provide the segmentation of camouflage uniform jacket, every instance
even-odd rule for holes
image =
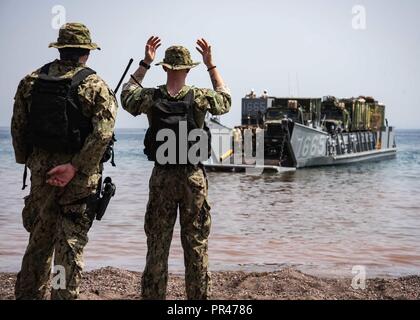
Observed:
[[[216,90],[195,88],[197,87],[184,86],[174,98],[170,96],[165,85],[161,85],[157,89],[153,88],[143,88],[136,84],[127,83],[124,86],[121,96],[122,105],[124,109],[134,116],[137,116],[141,114],[146,114],[150,123],[151,108],[154,103],[153,99],[155,90],[161,90],[163,96],[177,100],[182,100],[188,92],[192,89],[194,93],[194,107],[196,112],[194,114],[196,122],[199,126],[203,126],[207,111],[214,115],[221,115],[226,113],[230,110],[231,104],[231,96],[229,90],[225,87],[217,88]]]
[[[20,83],[15,98],[11,128],[16,162],[22,164],[26,163],[31,171],[31,186],[44,184],[46,179],[46,173],[55,166],[71,162],[78,170],[76,175],[66,188],[61,200],[64,204],[79,199],[88,195],[96,187],[99,180],[102,165],[100,161],[112,136],[118,106],[113,93],[99,76],[95,74],[89,76],[78,86],[78,94],[82,113],[92,121],[93,131],[86,139],[83,148],[76,154],[67,154],[51,153],[35,147],[31,152],[26,143],[27,125],[28,121],[27,117],[31,102],[31,89],[40,72],[40,68],[26,77]],[[67,61],[55,60],[50,67],[49,75],[58,77],[71,78],[85,65]]]

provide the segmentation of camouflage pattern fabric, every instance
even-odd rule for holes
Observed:
[[[148,250],[145,268],[142,279],[142,295],[144,299],[165,299],[168,277],[168,255],[178,208],[180,213],[181,236],[184,253],[186,291],[188,299],[207,299],[210,292],[210,275],[208,271],[208,239],[211,223],[210,208],[207,198],[208,185],[203,169],[197,167],[185,165],[169,166],[160,166],[156,165],[150,178],[149,199],[145,220],[145,230],[147,237]],[[173,99],[182,100],[191,88],[194,93],[194,115],[198,126],[203,127],[206,113],[210,112],[214,115],[220,115],[228,112],[231,106],[231,97],[228,89],[224,87],[213,90],[185,86]],[[147,115],[150,123],[151,109],[154,103],[153,99],[156,88],[142,88],[137,85],[128,83],[124,85],[121,97],[123,108],[136,117],[143,113]],[[158,88],[164,96],[170,97],[166,87],[164,84]]]
[[[147,236],[147,243],[148,249],[145,268],[142,279],[142,295],[144,299],[165,299],[168,279],[168,258],[178,207],[180,214],[181,238],[184,255],[186,291],[188,299],[207,299],[210,292],[210,275],[208,271],[208,237],[210,232],[211,222],[210,207],[207,201],[207,180],[202,169],[191,166],[155,166],[152,173],[149,186],[150,190],[145,220],[145,232]]]
[[[27,125],[28,121],[27,116],[30,105],[31,88],[40,71],[39,69],[23,79],[20,83],[16,94],[11,127],[16,162],[22,164],[26,163],[31,172],[31,190],[29,196],[25,200],[25,207],[22,213],[25,228],[30,232],[30,238],[16,286],[16,298],[35,299],[44,297],[45,289],[48,283],[51,264],[51,254],[55,251],[56,262],[60,262],[66,270],[66,274],[68,278],[66,290],[53,294],[53,298],[76,298],[78,293],[78,285],[82,268],[82,253],[87,240],[87,235],[91,222],[87,221],[86,210],[86,205],[72,205],[73,203],[85,198],[95,192],[102,170],[101,159],[109,142],[112,137],[117,109],[117,102],[112,92],[101,78],[95,74],[88,77],[81,84],[78,89],[78,94],[81,108],[84,115],[92,120],[93,132],[88,136],[82,149],[77,154],[66,154],[50,153],[44,150],[35,148],[30,152],[26,143]],[[46,184],[46,173],[55,166],[71,162],[79,170],[71,182],[63,189],[52,187]],[[49,75],[60,77],[71,77],[85,66],[77,63],[55,60],[50,68]]]
[[[66,48],[77,48],[93,50],[97,49],[100,50],[99,46],[95,43],[92,42],[89,29],[84,25],[80,23],[67,23],[62,26],[59,31],[59,36],[56,43],[55,41],[48,46],[59,49]]]
[[[16,299],[45,299],[51,274],[51,264],[54,253],[54,266],[64,266],[65,289],[52,288],[51,299],[76,299],[79,294],[79,288],[83,267],[83,250],[88,241],[87,234],[92,224],[92,220],[88,216],[87,204],[82,204],[63,206],[59,205],[60,190],[44,183],[43,185],[32,185],[30,195],[25,198],[25,207],[22,213],[25,228],[30,234],[30,239],[22,263],[21,270],[18,274],[15,289]]]
[[[157,65],[161,65],[166,67],[172,70],[177,70],[190,69],[199,65],[199,62],[193,62],[190,53],[188,49],[182,46],[170,46],[165,52],[165,56],[163,61],[156,64]]]
[[[184,86],[175,97],[170,98],[177,100],[182,100],[188,92],[192,89],[194,93],[194,114],[197,124],[202,127],[205,119],[206,113],[209,112],[214,115],[221,115],[226,113],[230,110],[231,102],[231,96],[229,90],[226,88],[221,88],[216,91],[209,89],[205,89],[188,86]],[[150,123],[150,111],[154,103],[153,99],[156,88],[142,88],[135,84],[128,83],[123,86],[123,90],[121,94],[121,99],[123,108],[134,116],[145,114],[148,116]],[[170,97],[165,84],[158,87],[164,97]]]

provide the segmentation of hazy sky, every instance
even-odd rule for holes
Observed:
[[[326,95],[345,97],[364,95],[371,95],[387,105],[387,117],[390,123],[400,128],[420,128],[420,20],[420,0],[385,1],[373,0],[232,1],[227,0],[129,1],[78,1],[48,0],[42,1],[0,0],[1,71],[0,76],[0,126],[9,126],[12,112],[13,97],[20,79],[28,73],[53,59],[57,56],[57,50],[48,48],[49,43],[56,40],[58,31],[52,28],[51,23],[55,15],[51,12],[54,5],[62,5],[66,10],[66,22],[83,22],[90,28],[93,40],[102,46],[102,51],[93,52],[88,63],[111,87],[115,86],[129,58],[135,58],[131,73],[135,70],[138,61],[143,57],[145,42],[150,35],[159,35],[164,43],[158,53],[157,61],[163,58],[165,48],[174,44],[184,45],[191,50],[194,59],[200,61],[201,57],[195,49],[195,41],[199,36],[208,39],[213,48],[215,63],[232,92],[233,102],[232,111],[221,120],[229,125],[239,124],[240,118],[241,97],[253,87],[259,94],[266,88],[271,95],[280,96],[295,95],[320,97]],[[121,108],[118,114],[117,126],[121,128],[128,127],[146,127],[145,117],[134,118]],[[188,83],[203,87],[212,86],[205,68],[202,64],[190,73]],[[353,17],[352,8],[356,5],[362,5],[366,10],[366,30],[356,30],[352,27]],[[154,67],[147,73],[144,86],[155,86],[165,82],[165,74],[160,67]]]

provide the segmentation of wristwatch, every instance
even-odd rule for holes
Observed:
[[[151,66],[143,61],[142,59],[139,64],[139,66],[141,66],[148,70],[148,68],[149,70]]]

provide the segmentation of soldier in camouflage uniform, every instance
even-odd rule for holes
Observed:
[[[88,215],[88,205],[81,200],[95,193],[102,171],[101,159],[112,136],[117,109],[117,103],[113,93],[99,76],[92,74],[86,77],[77,88],[77,95],[81,112],[91,122],[92,128],[80,150],[71,154],[63,153],[54,153],[32,146],[28,142],[28,128],[32,89],[40,74],[41,68],[22,79],[16,92],[11,128],[16,160],[18,164],[26,164],[31,172],[31,186],[30,193],[25,199],[25,206],[22,213],[24,227],[31,235],[16,282],[15,293],[17,299],[44,299],[50,278],[52,258],[54,255],[54,265],[65,267],[65,289],[52,290],[51,297],[55,299],[74,299],[78,297],[81,274],[83,267],[83,250],[88,241],[87,233],[92,224],[92,220]],[[48,75],[60,78],[71,78],[79,71],[84,69],[90,50],[99,49],[97,45],[91,42],[89,30],[83,25],[78,23],[67,23],[60,29],[58,41],[49,45],[60,50],[60,60],[53,61],[49,66]]]
[[[142,298],[147,299],[165,299],[168,279],[168,259],[171,241],[178,208],[180,212],[181,237],[184,254],[186,290],[188,299],[208,299],[210,287],[210,275],[208,271],[208,239],[211,224],[210,207],[207,201],[208,182],[202,166],[186,165],[175,165],[167,166],[156,163],[151,176],[149,186],[149,199],[145,219],[145,227],[148,249],[145,268],[142,278]],[[213,63],[209,44],[203,39],[197,40],[198,50],[202,55],[204,63],[208,68],[214,89],[201,89],[185,85],[185,81],[188,71],[199,63],[193,63],[189,52],[186,48],[179,46],[167,48],[163,62],[156,65],[162,65],[167,75],[167,84],[154,88],[142,88],[141,83],[154,58],[156,50],[160,45],[160,38],[152,37],[147,41],[145,57],[140,63],[140,67],[134,74],[129,82],[124,85],[121,96],[123,108],[134,116],[146,113],[150,125],[152,120],[152,109],[156,107],[156,90],[162,98],[174,101],[182,101],[187,94],[192,90],[194,97],[192,106],[194,111],[195,122],[202,128],[204,124],[205,114],[209,112],[214,115],[220,115],[228,112],[231,105],[231,98],[230,93]]]

